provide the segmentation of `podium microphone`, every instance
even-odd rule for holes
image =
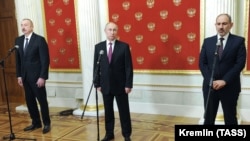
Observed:
[[[20,47],[18,45],[17,46],[16,44],[13,48],[9,49],[9,52],[12,52]]]
[[[104,53],[104,51],[102,50],[100,50],[99,55],[97,62],[98,65],[100,62],[101,57]]]
[[[219,51],[219,49],[221,46],[221,42],[219,40],[216,44],[215,56],[216,55],[217,55]]]

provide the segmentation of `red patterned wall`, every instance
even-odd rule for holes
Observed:
[[[46,26],[47,38],[48,43],[49,47],[51,61],[50,66],[50,70],[53,71],[79,71],[80,69],[79,53],[78,49],[78,43],[76,27],[74,0],[43,0],[44,9]]]
[[[119,27],[119,39],[129,43],[131,47],[134,69],[137,71],[162,72],[177,72],[193,70],[199,70],[198,63],[200,48],[200,0],[108,0],[109,12],[109,20],[115,22]]]
[[[250,71],[250,60],[249,62],[250,58],[250,54],[249,56],[250,52],[248,48],[248,47],[250,44],[249,45],[250,37],[250,30],[249,32],[250,28],[249,20],[250,18],[250,11],[247,11],[248,15],[248,19],[247,23],[248,27],[248,31],[247,35],[248,33],[247,38],[248,36],[246,45],[247,47],[247,63],[246,61],[247,65],[246,63],[246,70],[248,74]],[[247,4],[250,6],[250,3]]]

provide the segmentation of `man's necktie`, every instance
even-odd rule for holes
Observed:
[[[112,43],[109,43],[110,48],[109,46],[108,56],[109,62],[110,64],[112,57]]]
[[[220,60],[223,52],[223,42],[224,38],[222,36],[220,39],[221,47],[220,45],[218,52]]]
[[[25,38],[25,45],[23,49],[25,55],[26,50],[28,46],[28,38]]]

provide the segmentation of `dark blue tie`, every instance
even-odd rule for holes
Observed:
[[[30,39],[26,38],[25,39],[25,45],[23,49],[25,55],[26,50],[28,46],[28,40]]]

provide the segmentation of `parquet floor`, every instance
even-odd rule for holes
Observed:
[[[23,128],[30,124],[31,121],[27,112],[16,112],[15,107],[21,104],[10,104],[11,113],[11,118],[12,132],[10,127],[9,116],[6,104],[0,102],[0,140],[7,140],[11,132],[12,133],[15,135],[15,140],[19,141],[24,140],[34,139],[37,141],[98,141],[98,135],[100,140],[102,139],[105,133],[104,126],[104,117],[99,117],[99,124],[97,124],[97,117],[85,116],[81,120],[81,116],[67,115],[69,116],[60,116],[59,113],[64,110],[67,110],[67,108],[50,108],[50,114],[52,122],[52,128],[50,132],[46,134],[42,134],[42,128],[40,128],[31,132],[24,132]],[[171,116],[161,115],[155,115],[145,114],[131,113],[132,123],[132,128],[133,130],[131,138],[134,141],[174,141],[174,124],[197,124],[199,120],[198,118],[192,118]],[[124,140],[121,134],[121,132],[118,114],[116,112],[115,135],[115,141],[122,141]],[[99,132],[97,131],[99,126]],[[7,137],[7,139],[2,138]],[[23,138],[25,139],[18,139]]]

